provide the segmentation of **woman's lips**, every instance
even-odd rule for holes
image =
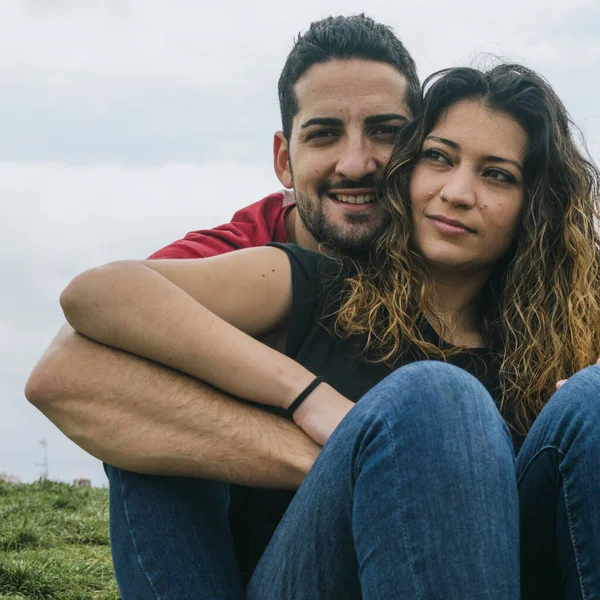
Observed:
[[[465,225],[459,221],[439,215],[432,215],[428,217],[439,231],[451,235],[463,235],[469,233],[474,233],[474,230]]]

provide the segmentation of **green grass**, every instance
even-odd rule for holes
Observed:
[[[30,599],[43,600],[120,600],[113,573],[110,552],[108,524],[108,490],[78,487],[45,480],[41,480],[33,484],[15,485],[0,483],[0,600]]]

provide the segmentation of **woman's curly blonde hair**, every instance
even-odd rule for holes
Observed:
[[[380,199],[389,215],[389,227],[375,240],[367,260],[355,264],[356,274],[347,279],[342,304],[336,318],[336,331],[343,339],[355,334],[367,335],[366,354],[369,360],[394,364],[409,347],[419,347],[425,357],[443,359],[460,349],[441,349],[424,338],[419,326],[423,313],[435,314],[435,302],[431,296],[427,263],[411,244],[412,220],[408,190],[411,173],[420,156],[424,139],[448,107],[463,99],[479,99],[492,109],[502,111],[513,117],[528,134],[528,147],[524,165],[524,201],[520,225],[513,246],[498,263],[478,299],[481,330],[487,345],[498,360],[503,404],[515,417],[517,431],[525,433],[554,390],[556,383],[595,362],[600,356],[600,242],[597,228],[600,193],[600,175],[596,166],[578,147],[569,114],[548,83],[536,73],[520,65],[503,64],[484,72],[470,67],[443,70],[426,79],[423,112],[402,131],[385,173]]]

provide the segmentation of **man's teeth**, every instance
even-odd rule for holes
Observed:
[[[356,196],[352,195],[348,195],[336,194],[335,197],[338,201],[351,204],[362,204],[374,202],[376,198],[375,194],[358,195]]]

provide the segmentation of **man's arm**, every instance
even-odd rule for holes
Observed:
[[[248,249],[202,260],[122,261],[89,270],[77,276],[61,293],[60,302],[68,322],[77,332],[98,342],[137,355],[183,372],[236,397],[285,410],[315,378],[315,374],[298,362],[260,341],[264,336],[287,330],[291,320],[294,287],[309,276],[292,256],[290,249],[261,247]],[[351,401],[323,381],[293,414],[293,420],[321,446],[353,406]]]
[[[32,372],[26,387],[26,397],[77,444],[94,456],[117,467],[144,473],[200,477],[256,486],[295,488],[302,482],[321,448],[292,423],[230,397],[199,381],[178,372],[127,353],[101,345],[75,333],[69,326],[64,326]]]

